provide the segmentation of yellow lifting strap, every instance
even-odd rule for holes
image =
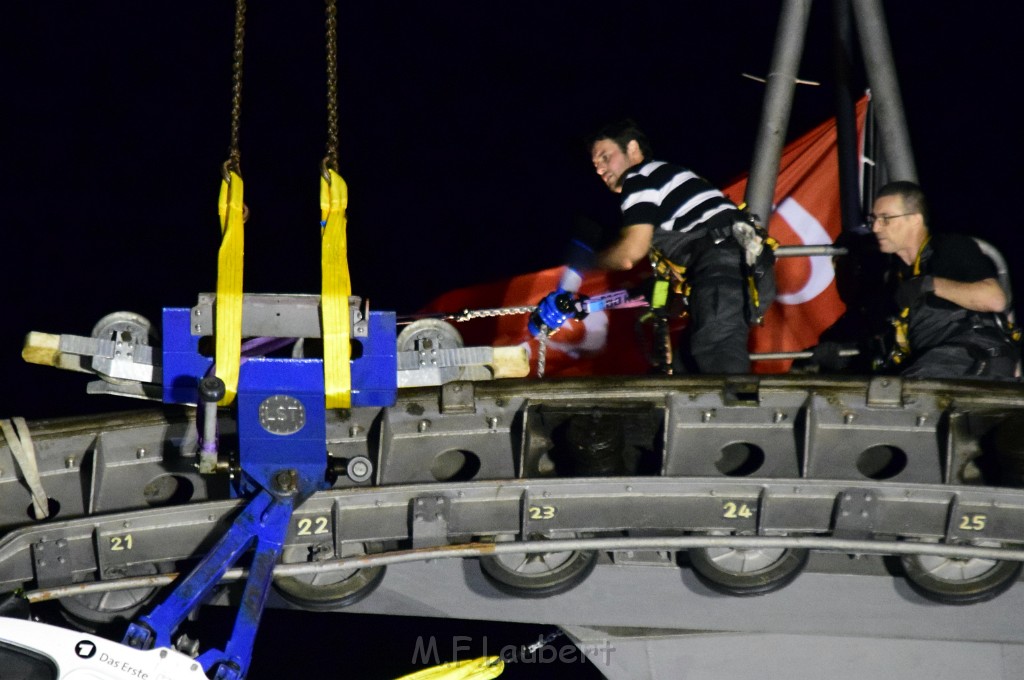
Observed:
[[[349,297],[352,289],[347,258],[347,243],[346,230],[347,186],[339,174],[333,170],[327,169],[327,176],[321,175],[320,194],[322,234],[321,264],[322,268],[322,287],[321,304],[326,408],[349,408],[351,404],[351,362]]]
[[[452,662],[447,663],[400,677],[398,680],[488,680],[498,676],[504,671],[504,663],[498,656],[490,656],[471,660]]]
[[[218,204],[222,233],[222,240],[218,257],[218,275],[216,296],[215,353],[216,375],[225,383],[225,397],[218,403],[223,407],[233,403],[237,390],[240,361],[243,295],[244,214],[243,181],[237,173],[230,171],[228,177],[222,180]]]

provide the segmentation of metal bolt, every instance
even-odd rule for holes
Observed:
[[[489,416],[487,419],[487,423],[490,429],[496,429],[499,421],[498,417],[494,416]]]
[[[297,486],[297,475],[295,470],[289,469],[277,472],[274,477],[274,483],[278,491],[285,493],[291,493],[295,491]]]
[[[137,449],[136,454],[137,459],[141,459],[145,457],[147,452],[145,448],[141,447]]]
[[[919,415],[917,418],[916,422],[918,427],[922,426],[926,423],[927,419],[927,415]]]
[[[67,456],[64,461],[66,469],[73,469],[75,465],[76,461],[76,456]]]
[[[431,421],[427,419],[422,419],[424,420],[419,421],[417,428],[420,433],[424,432],[431,427]]]
[[[361,461],[357,461],[353,466],[352,473],[357,477],[361,477],[367,474],[368,470],[368,467],[365,462]]]
[[[780,423],[786,419],[786,414],[778,411],[773,414],[773,422],[777,424]]]
[[[56,541],[57,548],[63,548],[67,546],[67,542],[65,538],[61,538]]]
[[[357,424],[353,424],[349,429],[349,437],[355,437],[361,434],[363,428]]]
[[[855,414],[851,413],[846,413],[844,416],[844,423],[848,425],[852,423],[855,419]]]
[[[713,411],[703,411],[701,418],[703,422],[707,423],[712,419],[714,415]]]

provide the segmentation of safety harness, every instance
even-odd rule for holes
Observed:
[[[995,329],[1014,344],[1021,343],[1022,332],[1003,314],[977,312],[962,309],[951,313],[949,317],[949,323],[957,323],[967,321],[971,322],[971,330]],[[882,368],[886,366],[900,366],[911,356],[912,350],[909,338],[909,325],[911,308],[908,306],[901,309],[891,321],[894,331],[894,341],[892,349],[884,360],[876,360],[874,368]],[[932,237],[928,235],[921,244],[911,268],[911,277],[921,276],[923,257]],[[898,276],[900,283],[904,281],[903,271],[899,271]],[[973,349],[973,345],[966,345],[969,351]],[[986,359],[992,357],[980,357]]]
[[[778,242],[747,213],[741,212],[742,217],[727,224],[716,225],[707,229],[705,233],[694,239],[685,251],[699,257],[704,250],[714,247],[731,238],[736,241],[744,255],[743,266],[747,287],[746,293],[748,319],[758,325],[763,324],[766,311],[775,298],[774,261]],[[658,344],[654,363],[662,372],[671,373],[672,356],[669,321],[689,316],[689,297],[693,288],[687,277],[687,267],[672,261],[659,249],[652,246],[648,254],[653,276],[650,298],[650,310],[639,318],[639,323],[653,323]]]

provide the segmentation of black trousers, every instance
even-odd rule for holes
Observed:
[[[710,245],[699,250],[688,265],[688,277],[691,283],[689,306],[691,317],[689,329],[689,358],[697,372],[704,374],[742,374],[751,372],[748,348],[749,323],[747,314],[746,279],[743,273],[741,248],[730,238],[717,245]]]
[[[1020,357],[1019,349],[996,328],[982,328],[970,331],[948,343],[931,348],[924,352],[902,373],[903,377],[940,379],[961,378],[991,380],[1016,380],[1016,372]]]

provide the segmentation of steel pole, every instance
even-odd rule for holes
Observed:
[[[748,209],[763,224],[767,224],[771,214],[780,160],[792,106],[793,97],[811,6],[811,0],[785,0],[782,7],[770,69],[766,79],[766,89],[761,121],[755,146],[755,151],[745,197]]]
[[[892,180],[902,180],[917,181],[917,173],[893,59],[887,27],[880,0],[854,0],[853,7],[869,84],[872,91],[872,100],[888,177]]]
[[[842,227],[843,231],[854,230],[863,224],[861,209],[862,201],[858,169],[859,143],[856,124],[856,98],[853,81],[854,33],[850,0],[832,0],[834,74],[836,78],[835,98],[836,102],[837,139],[839,181]]]

